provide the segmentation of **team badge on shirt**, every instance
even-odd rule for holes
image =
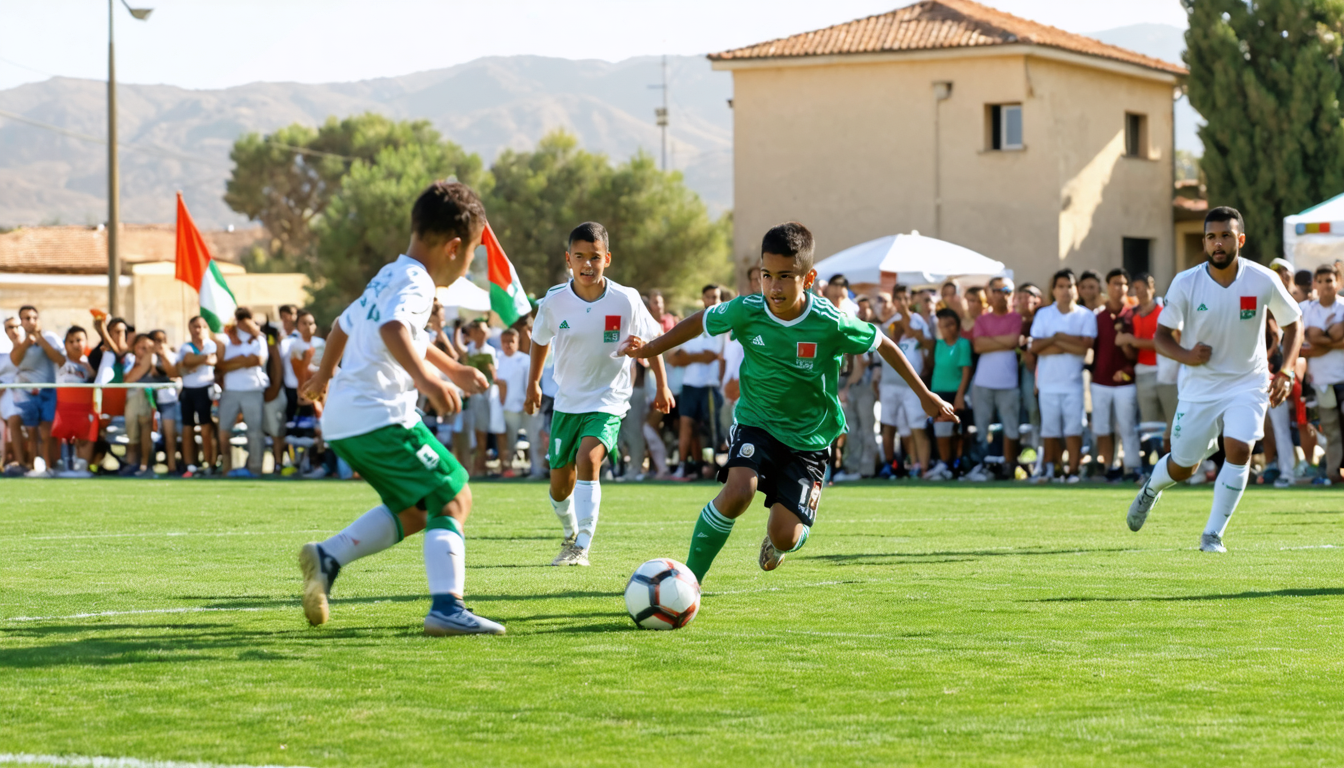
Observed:
[[[816,356],[817,344],[813,342],[797,342],[797,357],[801,359],[814,359]]]
[[[606,315],[605,320],[603,339],[604,343],[613,343],[618,341],[621,321],[621,315]]]
[[[1253,296],[1242,296],[1240,299],[1240,319],[1246,320],[1255,318],[1257,309],[1257,299]]]

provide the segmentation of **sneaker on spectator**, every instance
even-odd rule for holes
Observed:
[[[25,468],[19,464],[13,464],[5,468],[4,472],[4,476],[9,477],[23,477],[26,473]]]
[[[30,478],[49,478],[56,477],[54,473],[45,469],[34,469],[24,474],[25,477]]]
[[[140,478],[156,478],[157,474],[153,467],[147,467],[134,473],[133,477]]]
[[[227,473],[226,477],[240,479],[255,479],[258,477],[245,468],[236,468]]]
[[[1312,485],[1316,486],[1329,487],[1332,485],[1331,480],[1325,477],[1317,477],[1312,480]]]
[[[1274,480],[1274,487],[1278,489],[1286,489],[1292,487],[1293,483],[1292,479],[1286,476],[1280,476]]]
[[[122,477],[133,477],[137,471],[137,468],[128,464],[124,464],[117,470],[117,476]]]
[[[298,469],[292,465],[285,465],[281,470],[279,474],[283,477],[292,477],[298,473]]]
[[[861,475],[848,473],[843,470],[833,475],[832,480],[837,483],[850,482],[861,480]]]
[[[318,467],[303,475],[303,479],[310,479],[314,480],[327,478],[328,474],[328,469],[323,465],[319,465]]]

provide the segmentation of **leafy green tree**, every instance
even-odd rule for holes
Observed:
[[[1247,254],[1266,262],[1282,252],[1282,218],[1344,191],[1344,80],[1340,71],[1341,48],[1344,44],[1344,0],[1182,0],[1189,16],[1185,60],[1190,71],[1189,94],[1191,104],[1208,122],[1199,130],[1205,149],[1200,165],[1207,181],[1210,205],[1231,205],[1241,210],[1247,222]]]
[[[405,249],[410,237],[410,204],[432,181],[453,176],[482,193],[490,182],[477,155],[469,154],[453,143],[435,141],[383,148],[373,159],[354,162],[326,206],[326,213],[315,226],[316,258],[309,263],[308,272],[312,280],[310,308],[321,324],[327,324],[361,294],[368,281],[383,265]]]
[[[439,143],[440,136],[425,120],[396,122],[380,115],[369,113],[341,120],[331,117],[319,129],[296,123],[264,136],[251,132],[236,141],[230,156],[236,166],[226,186],[225,202],[235,211],[263,224],[273,239],[272,251],[299,258],[311,257],[314,243],[313,226],[320,220],[354,161],[371,161],[385,148]]]
[[[485,201],[490,222],[528,291],[540,295],[550,286],[568,279],[563,257],[569,230],[586,219],[601,222],[609,232],[614,261],[607,274],[615,281],[642,290],[658,288],[683,299],[697,295],[702,282],[726,280],[730,275],[730,219],[712,220],[704,203],[684,185],[680,172],[660,172],[651,157],[642,152],[615,168],[604,155],[582,151],[573,135],[558,130],[544,137],[533,152],[504,151],[490,169],[496,183]]]

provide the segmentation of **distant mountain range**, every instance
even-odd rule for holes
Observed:
[[[268,132],[295,122],[319,124],[331,115],[342,117],[371,110],[398,119],[427,118],[447,137],[490,162],[503,148],[526,150],[548,131],[561,126],[575,133],[584,147],[621,161],[642,148],[658,158],[661,138],[652,111],[662,103],[660,57],[642,57],[614,63],[519,56],[481,59],[449,68],[359,82],[326,84],[256,83],[220,90],[189,90],[171,86],[122,84],[118,90],[122,172],[122,217],[128,222],[172,222],[175,191],[181,189],[199,225],[212,228],[246,223],[221,201],[231,166],[227,156],[235,138],[248,131]],[[0,91],[0,226],[47,223],[93,224],[106,217],[106,147],[88,138],[106,136],[106,87],[103,81],[57,78]],[[732,79],[728,73],[713,73],[705,57],[668,57],[671,89],[670,163],[716,213],[732,206]],[[1094,33],[1094,38],[1177,62],[1184,47],[1183,30],[1167,25],[1139,25]],[[1194,129],[1198,117],[1185,103],[1177,108],[1177,148],[1201,150]]]

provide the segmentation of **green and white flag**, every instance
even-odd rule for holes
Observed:
[[[232,318],[237,307],[237,302],[211,255],[199,231],[194,224],[179,191],[177,198],[176,277],[189,285],[198,292],[200,301],[200,313],[214,333],[219,333]]]

